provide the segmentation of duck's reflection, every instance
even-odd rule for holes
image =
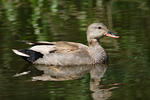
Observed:
[[[96,100],[104,100],[108,99],[111,95],[111,91],[108,90],[110,89],[100,89],[101,78],[102,78],[107,68],[107,65],[105,64],[102,64],[98,65],[94,65],[90,71],[90,90],[94,92],[91,94],[93,99]]]
[[[91,94],[94,100],[105,100],[111,96],[111,91],[108,90],[110,89],[100,89],[100,85],[101,79],[103,76],[107,68],[107,65],[105,64],[96,64],[98,65],[93,65],[77,66],[62,66],[64,67],[60,66],[50,66],[36,65],[35,67],[39,70],[45,72],[40,76],[33,77],[33,79],[34,81],[39,80],[45,81],[49,80],[53,81],[57,81],[72,80],[80,78],[86,74],[90,73],[90,90],[93,91],[92,94]]]
[[[89,66],[49,66],[37,65],[35,66],[38,70],[43,71],[43,74],[40,76],[33,77],[33,80],[39,80],[46,81],[48,80],[57,81],[72,80],[80,78],[84,75],[90,72],[90,71],[92,67],[88,65]]]
[[[75,66],[54,66],[38,65],[34,65],[34,67],[30,67],[35,69],[30,69],[30,70],[34,71],[39,74],[43,73],[42,75],[33,77],[32,78],[33,81],[41,80],[42,81],[60,81],[71,80],[78,79],[82,77],[86,74],[90,74],[90,89],[92,92],[91,94],[93,99],[96,100],[104,100],[108,99],[111,95],[111,89],[114,89],[114,87],[112,88],[104,88],[102,84],[101,86],[101,79],[103,76],[107,68],[107,64],[94,64],[96,65],[91,65]],[[20,76],[25,75],[31,72],[32,71],[27,71],[25,72],[14,75],[16,77]],[[29,68],[27,69],[29,70]]]

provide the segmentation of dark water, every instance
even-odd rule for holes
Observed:
[[[150,80],[150,45],[149,47],[150,39],[150,0],[60,0],[62,1],[54,0],[0,0],[0,100],[34,100],[32,99],[41,100],[114,100],[150,100],[150,86],[149,88]],[[58,41],[63,40],[67,41],[80,42],[87,45],[85,32],[88,25],[94,22],[101,22],[108,26],[110,30],[117,33],[122,37],[119,39],[104,38],[101,40],[101,44],[105,49],[109,56],[109,64],[108,68],[104,67],[98,67],[100,71],[97,78],[98,82],[94,81],[90,78],[91,74],[91,67],[85,66],[74,68],[71,67],[62,69],[63,68],[52,68],[53,73],[52,77],[35,77],[37,76],[50,73],[47,67],[34,66],[25,62],[20,58],[13,54],[11,50],[13,48],[25,48],[30,46],[20,42],[21,40],[34,41]],[[17,77],[12,77],[17,73],[27,72],[29,71],[29,74]],[[46,79],[54,80],[56,81],[46,81]],[[40,79],[45,79],[45,80],[40,81]]]

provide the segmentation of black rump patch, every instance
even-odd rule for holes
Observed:
[[[20,49],[22,50],[18,50],[21,52],[30,56],[30,57],[21,56],[23,59],[31,63],[37,60],[38,59],[44,57],[42,56],[44,55],[39,52],[31,50],[25,49]]]

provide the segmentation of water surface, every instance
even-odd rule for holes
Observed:
[[[72,0],[37,0],[39,1],[31,0],[1,0],[0,3],[0,99],[5,100],[30,100],[34,99],[41,100],[41,99],[48,100],[64,99],[65,100],[94,100],[98,99],[107,100],[105,99],[112,100],[149,100],[150,86],[149,88],[150,80],[150,49],[149,45],[150,41],[150,4],[149,0],[84,0],[80,1]],[[12,53],[11,49],[15,48],[17,49],[30,47],[20,41],[22,40],[33,41],[68,41],[79,42],[87,45],[85,33],[87,26],[94,22],[101,22],[105,24],[113,32],[117,33],[122,38],[118,39],[104,38],[101,40],[101,44],[105,49],[109,56],[109,65],[106,71],[102,76],[100,83],[100,87],[99,92],[94,92],[95,94],[91,91],[91,81],[89,73],[85,74],[81,77],[70,80],[56,81],[32,81],[32,77],[41,75],[44,72],[40,70],[24,61],[20,58]],[[29,74],[18,77],[12,77],[17,73],[25,72],[27,71],[31,71]],[[101,94],[100,91],[107,91],[103,95],[103,99],[97,94]],[[115,87],[114,84],[120,84],[116,86],[119,88],[109,89]]]

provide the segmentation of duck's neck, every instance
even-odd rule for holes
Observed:
[[[97,39],[91,39],[87,41],[89,42],[88,43],[89,47],[100,46],[100,41]]]

